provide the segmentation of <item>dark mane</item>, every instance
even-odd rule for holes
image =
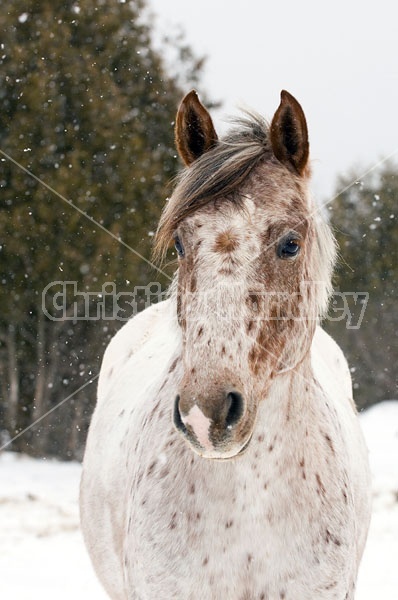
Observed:
[[[162,214],[155,239],[154,254],[156,259],[162,259],[171,241],[174,232],[181,221],[200,208],[219,198],[228,196],[232,202],[239,202],[239,196],[232,194],[262,159],[272,155],[269,139],[269,128],[267,122],[257,114],[247,113],[247,116],[234,121],[234,128],[212,149],[204,154],[189,167],[183,170],[178,177],[175,189]]]

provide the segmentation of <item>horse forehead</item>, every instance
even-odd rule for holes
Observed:
[[[238,207],[226,199],[224,207],[208,207],[202,212],[192,217],[189,228],[198,245],[196,247],[200,254],[209,252],[221,255],[258,250],[264,243],[266,230],[282,223],[286,226],[289,221],[301,221],[303,217],[301,211],[296,211],[293,204],[282,207],[274,206],[260,200],[250,193],[245,195]]]
[[[307,190],[298,185],[286,184],[265,183],[261,180],[257,185],[253,185],[251,190],[243,190],[238,195],[238,202],[225,198],[214,204],[207,205],[192,217],[192,225],[207,228],[214,231],[215,226],[234,225],[239,228],[262,229],[267,222],[276,222],[282,220],[288,220],[295,216],[300,217],[306,216],[310,209]]]
[[[192,218],[190,229],[199,238],[204,238],[213,241],[221,235],[229,233],[245,233],[253,231],[259,227],[259,219],[267,217],[264,212],[255,202],[251,195],[247,195],[240,201],[238,206],[226,199],[222,204],[215,206],[207,207]]]

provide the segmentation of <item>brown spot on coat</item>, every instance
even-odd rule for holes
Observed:
[[[274,352],[270,353],[268,347],[268,338],[267,333],[264,329],[260,330],[254,343],[249,353],[248,359],[249,361],[249,366],[254,375],[257,375],[261,368],[266,362],[266,360],[273,356]]]
[[[318,495],[325,495],[326,491],[322,481],[319,474],[317,472],[315,476],[316,477],[317,485],[317,491]]]
[[[246,325],[246,329],[247,333],[250,333],[254,327],[255,323],[253,320],[249,320]]]
[[[197,286],[197,282],[195,274],[192,274],[190,284],[190,292],[193,293],[196,291]]]
[[[159,476],[159,478],[164,478],[168,476],[170,472],[169,468],[168,467],[164,467],[160,473]]]
[[[290,421],[291,405],[291,398],[289,397],[287,405],[286,418],[286,422],[288,422]]]
[[[147,472],[147,476],[153,475],[152,474],[156,465],[156,461],[153,461],[148,468]]]
[[[228,230],[218,234],[214,246],[214,251],[217,253],[229,253],[235,251],[239,246],[239,241],[238,236],[231,231],[232,230]]]
[[[254,344],[251,349],[248,356],[249,365],[250,369],[254,375],[257,375],[259,370],[259,365],[257,359],[257,354],[256,347]]]
[[[262,297],[257,294],[252,292],[253,293],[250,293],[246,300],[246,304],[250,310],[258,314],[261,308],[261,298]]]
[[[177,527],[177,522],[176,520],[177,514],[175,511],[173,514],[169,525],[169,529],[173,530],[174,529]]]
[[[177,310],[176,308],[177,314],[177,318],[178,322],[182,329],[185,329],[186,325],[186,321],[184,317],[183,318],[183,313],[182,300],[181,293],[178,293],[177,296]]]
[[[165,386],[168,382],[168,378],[166,376],[166,378],[163,382],[159,390],[160,393],[164,388]]]
[[[223,276],[229,276],[233,275],[234,271],[232,270],[234,269],[223,267],[218,270],[218,273]]]
[[[324,434],[325,439],[333,455],[334,453],[335,455],[335,450],[333,444],[333,443],[329,435],[328,434]]]
[[[154,417],[158,410],[160,403],[160,399],[152,409],[150,413],[149,418],[152,419]]]
[[[326,531],[325,540],[328,544],[331,542],[335,544],[337,546],[341,546],[341,541],[332,534],[331,533],[327,528]]]
[[[169,373],[172,373],[175,369],[177,365],[178,361],[178,359],[176,358],[171,365],[169,369]]]

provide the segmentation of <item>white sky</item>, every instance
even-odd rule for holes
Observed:
[[[204,88],[212,98],[223,101],[223,108],[212,116],[220,129],[220,119],[231,113],[236,114],[238,105],[249,106],[271,119],[279,103],[280,89],[287,89],[299,100],[305,111],[309,128],[314,177],[313,191],[322,199],[333,194],[337,173],[345,173],[354,165],[361,165],[364,170],[379,160],[395,152],[398,161],[398,129],[396,113],[398,106],[398,4],[393,0],[336,0],[332,3],[313,0],[262,1],[258,0],[149,0],[149,5],[157,16],[156,23],[161,31],[173,30],[180,24],[186,34],[187,41],[196,53],[208,57],[203,80]]]

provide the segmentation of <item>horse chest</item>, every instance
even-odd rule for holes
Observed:
[[[293,598],[310,598],[317,588],[317,598],[340,598],[337,585],[321,590],[331,585],[331,570],[336,569],[335,580],[340,581],[349,539],[347,535],[348,507],[336,500],[334,491],[329,494],[326,481],[317,473],[308,472],[304,479],[302,462],[285,453],[282,446],[273,448],[260,435],[252,441],[250,451],[235,461],[221,462],[204,460],[194,455],[172,428],[164,428],[168,433],[161,437],[157,428],[149,425],[145,444],[134,458],[134,470],[127,509],[129,517],[125,555],[128,565],[126,573],[138,598],[197,598],[196,589],[202,589],[201,597],[218,599]]]

